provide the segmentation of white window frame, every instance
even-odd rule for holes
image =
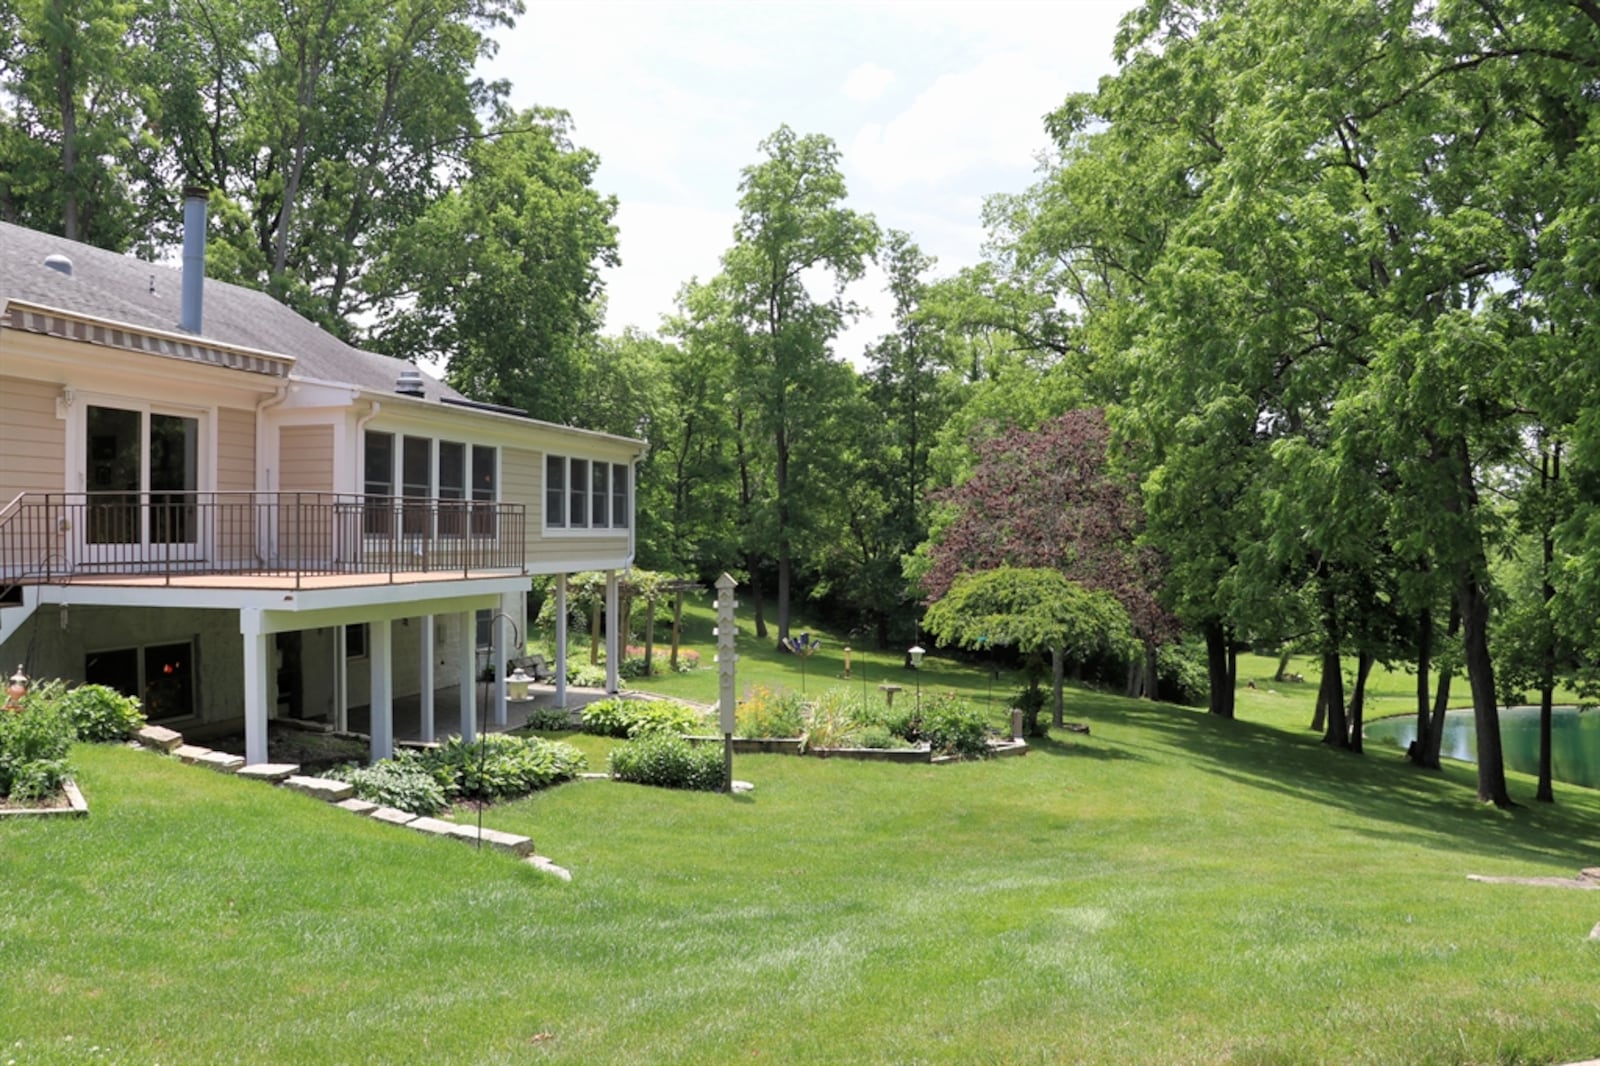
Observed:
[[[589,457],[545,453],[542,474],[545,483],[541,495],[541,527],[545,533],[557,536],[619,535],[629,532],[633,521],[633,465]],[[550,472],[552,463],[558,464],[562,473],[561,495],[564,512],[553,522],[550,505]],[[579,464],[583,475],[575,480],[574,464]],[[607,468],[603,478],[596,478],[596,468]],[[605,517],[605,524],[595,525],[596,515]],[[597,493],[597,482],[603,490]],[[618,502],[623,504],[619,514]]]
[[[429,448],[429,478],[426,499],[441,500],[441,462],[445,444],[461,448],[463,484],[459,487],[463,496],[450,498],[462,504],[462,514],[458,521],[461,531],[438,529],[438,513],[431,515],[426,535],[431,538],[460,539],[464,534],[480,539],[492,539],[497,536],[497,523],[488,522],[489,532],[475,532],[471,514],[473,504],[497,505],[503,501],[503,448],[497,445],[396,429],[376,429],[369,427],[362,432],[360,465],[363,495],[367,494],[366,460],[368,443],[373,435],[388,436],[392,442],[390,460],[390,498],[402,501],[400,512],[405,510],[404,454],[406,439],[427,440]],[[492,452],[494,471],[494,494],[492,498],[478,498],[473,476],[478,448]],[[405,528],[403,514],[397,512],[389,521],[401,521],[401,540],[425,535],[422,531]],[[388,541],[393,533],[364,532],[371,541]]]

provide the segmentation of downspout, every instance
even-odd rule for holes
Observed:
[[[256,466],[256,494],[273,492],[273,470],[261,461],[268,455],[268,437],[264,414],[286,401],[290,385],[287,381],[276,389],[275,393],[264,398],[256,404],[254,411],[256,437],[255,446],[257,459]],[[258,528],[256,543],[254,547],[257,564],[265,565],[264,544],[276,542],[275,528],[264,529]],[[275,526],[277,510],[269,509],[266,513],[272,516],[269,524]],[[261,513],[259,509],[253,508],[257,514]]]

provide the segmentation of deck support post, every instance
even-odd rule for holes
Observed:
[[[246,744],[246,763],[253,765],[268,762],[268,734],[267,725],[269,702],[268,682],[271,651],[269,634],[264,631],[261,609],[247,608],[240,611],[240,627],[243,638],[243,677]]]
[[[476,708],[475,701],[477,674],[475,643],[476,623],[474,611],[465,611],[456,615],[461,637],[459,683],[459,700],[460,714],[459,733],[464,741],[470,742],[476,738]]]
[[[561,709],[567,709],[568,595],[567,580],[569,575],[565,572],[556,574],[555,585],[555,706]]]
[[[619,692],[619,667],[622,650],[619,639],[619,583],[616,570],[610,568],[606,573],[605,596],[606,627],[605,631],[606,649],[606,678],[605,685],[607,693],[614,695]]]
[[[435,642],[435,620],[432,614],[421,616],[419,628],[419,668],[420,698],[419,703],[420,725],[420,739],[425,743],[432,743],[435,739],[435,674],[434,670]]]
[[[369,624],[370,687],[370,715],[371,761],[375,763],[393,755],[392,621],[384,619]]]

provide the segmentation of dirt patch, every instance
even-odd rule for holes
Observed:
[[[299,765],[304,773],[312,774],[346,763],[367,764],[371,751],[369,743],[329,733],[276,726],[269,723],[268,736],[268,762]],[[245,737],[241,734],[216,738],[205,742],[215,750],[243,756],[245,752]]]

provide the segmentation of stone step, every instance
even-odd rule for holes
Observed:
[[[572,875],[570,871],[541,856],[535,855],[530,855],[524,861],[534,868],[568,882],[572,881]]]
[[[135,738],[137,742],[146,747],[169,752],[183,744],[182,734],[161,726],[147,725],[135,732]]]
[[[194,764],[222,772],[231,774],[236,772],[246,764],[243,757],[224,752],[211,751],[194,759]]]
[[[238,776],[250,779],[278,783],[291,776],[299,775],[301,767],[296,764],[259,763],[246,765],[237,770]]]
[[[201,757],[212,753],[212,749],[184,743],[171,750],[170,753],[186,764],[194,764]]]
[[[407,825],[416,820],[417,816],[409,812],[386,806],[380,806],[369,812],[369,816],[376,820],[390,824],[401,825]]]
[[[486,827],[481,830],[481,837],[477,825],[454,824],[453,828],[454,834],[466,842],[476,844],[481,843],[520,857],[525,857],[532,853],[534,845],[530,837],[505,832]]]
[[[377,804],[369,801],[352,797],[336,802],[335,806],[353,813],[363,815],[368,815],[377,808]]]
[[[345,782],[324,778],[295,775],[282,780],[281,786],[329,802],[336,802],[348,799],[354,795],[354,785]]]

